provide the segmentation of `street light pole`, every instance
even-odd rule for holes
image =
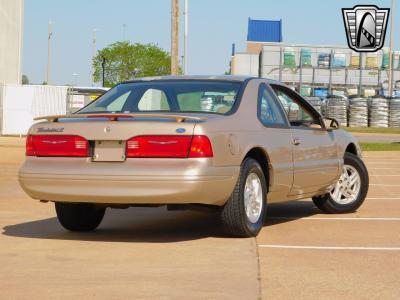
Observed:
[[[94,30],[93,28],[93,32],[92,49],[92,60],[91,64],[92,64],[91,68],[92,72],[92,86],[94,86],[95,80],[95,72],[94,61],[96,54],[96,32],[99,30],[95,28]]]
[[[391,2],[391,15],[392,13],[390,20],[390,33],[389,52],[389,60],[388,85],[389,97],[392,97],[393,91],[393,45],[394,31],[393,22],[394,24],[395,6],[395,1],[393,0]]]
[[[187,67],[188,57],[188,20],[189,16],[188,5],[188,0],[185,0],[184,5],[184,28],[184,59],[183,63],[184,71],[184,75],[187,75],[188,65]]]
[[[48,26],[48,46],[47,65],[47,76],[46,83],[49,85],[51,82],[51,46],[52,34],[53,36],[52,26],[53,22],[51,21],[49,21]]]
[[[179,69],[179,0],[170,0],[172,1],[171,22],[171,75],[178,75]]]
[[[125,43],[126,39],[126,25],[124,22],[123,27],[123,40]]]
[[[79,75],[78,73],[73,73],[72,75],[74,79],[73,83],[76,88],[77,85],[77,79]]]
[[[106,86],[105,85],[105,70],[106,58],[104,57],[102,57],[102,87]]]

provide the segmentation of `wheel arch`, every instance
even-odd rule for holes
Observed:
[[[267,153],[263,148],[259,147],[254,147],[247,151],[247,152],[243,159],[243,161],[247,158],[251,158],[257,161],[260,165],[262,169],[265,179],[267,183],[268,189],[271,184],[273,174],[271,168],[269,167],[270,165],[270,161],[269,157]]]
[[[347,151],[347,153],[351,153],[355,155],[359,156],[358,150],[356,145],[352,142],[350,142],[347,146],[345,150],[345,154]]]

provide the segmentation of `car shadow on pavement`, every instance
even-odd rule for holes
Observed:
[[[42,239],[98,241],[119,242],[166,243],[202,239],[210,237],[221,238],[229,238],[224,232],[217,213],[208,213],[193,211],[168,211],[164,208],[130,208],[125,210],[108,209],[101,225],[95,232],[69,232],[62,228],[55,217],[12,225],[4,226],[2,234],[7,236]],[[270,204],[268,208],[265,227],[291,221],[314,215],[320,212],[311,201],[295,201],[286,203]]]
[[[115,209],[107,209],[106,214],[101,224],[97,230],[92,232],[70,232],[61,227],[56,217],[5,226],[3,229],[3,235],[18,237],[44,239],[75,240],[93,241],[124,242],[164,243],[184,241],[201,239],[209,237],[225,237],[217,215],[212,213],[207,213],[191,211],[167,211],[162,207],[160,208],[130,208],[125,210]]]
[[[282,203],[273,203],[269,205],[268,204],[266,221],[264,226],[268,226],[294,221],[303,218],[313,216],[322,212],[315,206],[311,200],[299,200]]]

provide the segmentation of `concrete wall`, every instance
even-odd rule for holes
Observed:
[[[264,44],[265,43],[259,42],[249,42],[248,40],[247,45],[247,53],[256,54],[260,54],[261,50],[262,51]]]
[[[17,84],[21,83],[22,55],[23,25],[23,20],[24,0],[0,0],[0,84]]]
[[[232,57],[231,66],[231,74],[234,75],[243,75],[247,76],[248,75],[258,77],[259,69],[259,55],[257,54],[241,53],[237,53]]]
[[[20,85],[11,84],[7,85],[0,85],[0,102],[1,106],[0,113],[0,135],[15,135],[26,134],[28,129],[34,122],[35,117],[50,115],[66,114],[67,104],[67,91],[69,87],[65,86],[53,86],[31,85]]]

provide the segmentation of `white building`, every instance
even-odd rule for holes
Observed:
[[[23,30],[24,0],[0,0],[0,84],[17,84],[21,83],[22,58]]]

